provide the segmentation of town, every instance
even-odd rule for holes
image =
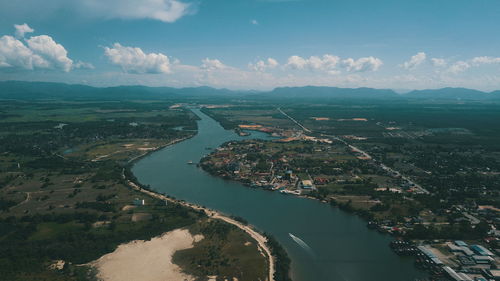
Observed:
[[[396,238],[390,247],[399,255],[415,256],[415,266],[429,272],[431,280],[499,280],[500,272],[497,268],[500,261],[496,251],[500,234],[497,229],[499,209],[489,204],[479,204],[469,201],[449,205],[432,203],[437,195],[416,181],[422,177],[410,176],[385,164],[388,160],[375,150],[373,155],[366,150],[374,150],[364,144],[369,138],[357,135],[349,134],[338,136],[326,133],[315,133],[287,114],[294,124],[284,127],[282,119],[278,123],[271,119],[261,123],[231,124],[239,135],[251,135],[252,131],[268,133],[273,140],[257,140],[231,141],[218,148],[200,161],[200,167],[212,174],[226,179],[240,182],[251,188],[259,188],[280,193],[316,199],[360,216],[367,220],[367,227],[392,235]],[[218,112],[213,110],[212,114],[227,123],[227,117],[242,118],[231,113],[226,107]],[[379,122],[377,125],[390,132],[398,129]],[[327,117],[312,117],[313,122],[328,121]],[[351,122],[368,122],[363,118],[351,118]],[[386,134],[386,138],[393,138],[394,134]],[[223,111],[226,117],[217,114]],[[346,118],[338,121],[345,122]]]

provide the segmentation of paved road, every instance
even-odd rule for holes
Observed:
[[[304,130],[305,131],[311,133],[309,132],[313,132],[312,131],[308,129],[299,122],[281,110],[281,108],[277,108],[278,111],[289,119]]]
[[[389,167],[382,163],[378,163],[381,168],[389,173],[401,176],[401,178],[415,188],[419,190],[418,194],[419,193],[430,194],[430,192],[417,183],[416,183],[408,177],[404,175],[398,171],[394,169]],[[374,159],[370,154],[363,150],[346,142],[346,141],[334,135],[330,135],[322,134],[322,136],[329,137],[346,145],[351,149],[356,152],[363,155],[366,159]],[[304,130],[305,132],[312,133],[312,131],[304,126],[298,121],[289,115],[284,112],[281,108],[276,108],[279,112],[288,118]]]

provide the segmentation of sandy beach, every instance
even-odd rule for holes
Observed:
[[[250,226],[246,225],[216,211],[194,204],[183,201],[180,201],[141,187],[139,185],[127,178],[123,168],[122,173],[122,177],[132,189],[139,191],[154,198],[179,204],[196,210],[205,212],[209,217],[227,222],[239,228],[244,231],[256,241],[260,252],[266,257],[268,264],[268,274],[267,281],[274,281],[275,265],[275,261],[270,249],[267,245],[267,239],[265,236],[258,232]],[[151,150],[130,160],[129,163],[130,163],[139,159],[151,152]],[[167,280],[193,280],[191,276],[187,276],[182,279],[164,279]],[[164,147],[174,144],[185,139],[178,139],[171,142]],[[136,279],[145,281],[152,280],[159,280],[157,279]],[[121,280],[119,279],[103,279],[106,281],[111,280],[109,281]],[[172,266],[177,267],[179,273],[180,269],[177,266],[172,264]],[[133,279],[124,279],[121,281],[131,280]],[[193,246],[189,246],[188,248]]]
[[[251,227],[243,224],[235,220],[216,211],[208,209],[204,207],[189,203],[173,199],[149,190],[144,189],[135,183],[129,180],[127,180],[128,185],[134,189],[148,195],[159,199],[177,203],[195,210],[199,210],[204,212],[210,217],[221,220],[234,225],[244,231],[252,237],[257,243],[259,249],[263,255],[267,258],[268,262],[269,271],[268,272],[268,281],[274,281],[275,266],[274,261],[274,257],[271,252],[270,248],[267,245],[267,238],[255,230]],[[123,173],[123,178],[126,179],[124,175]]]
[[[97,277],[101,280],[106,281],[134,281],[138,280],[145,281],[158,281],[171,280],[190,281],[196,278],[182,273],[180,267],[172,263],[172,256],[176,251],[186,249],[193,247],[193,243],[204,238],[200,235],[193,236],[187,229],[178,229],[154,238],[149,241],[136,240],[119,246],[114,252],[105,255],[92,263],[92,264],[98,271]]]

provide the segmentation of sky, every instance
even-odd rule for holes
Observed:
[[[212,0],[0,0],[0,80],[50,81],[97,86],[136,85],[183,87],[208,86],[219,88],[268,90],[276,87],[313,85],[321,86],[389,88],[399,90],[451,87],[466,87],[487,91],[500,90],[500,0]]]

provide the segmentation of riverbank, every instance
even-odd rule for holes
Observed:
[[[173,140],[166,144],[159,146],[154,149],[145,151],[145,152],[139,155],[132,158],[133,159],[128,160],[127,164],[128,166],[132,166],[136,161],[138,161],[144,157],[145,157],[164,148],[175,144],[189,139],[195,136],[197,134],[192,134],[192,135],[182,138],[178,138]]]
[[[294,280],[308,281],[319,280],[342,280],[346,279],[359,281],[376,279],[413,281],[415,277],[424,275],[413,268],[413,262],[407,259],[403,259],[392,253],[388,246],[389,238],[367,229],[365,224],[356,217],[312,200],[306,200],[292,196],[284,196],[274,192],[266,192],[262,190],[245,188],[236,182],[228,181],[212,176],[193,165],[186,165],[191,160],[201,159],[207,152],[207,148],[215,148],[226,142],[250,139],[272,140],[269,136],[260,132],[253,133],[251,137],[242,137],[224,129],[214,120],[203,114],[197,109],[192,109],[201,119],[198,123],[198,134],[193,138],[157,152],[138,162],[132,167],[133,174],[144,187],[180,199],[232,216],[244,224],[249,223],[265,233],[269,233],[267,246],[272,246],[271,241],[275,238],[283,248],[292,261],[290,271],[275,265],[275,280],[286,280],[289,271]],[[282,265],[284,260],[277,255],[278,250],[271,248],[276,265]],[[304,241],[312,251],[306,249],[291,238],[290,233]],[[346,259],[350,261],[348,266],[341,263]],[[252,238],[255,249],[257,245]],[[392,272],[389,277],[386,272]]]
[[[268,261],[268,270],[269,268],[268,279],[270,281],[274,281],[275,267],[275,260],[270,248],[266,245],[267,241],[268,241],[266,237],[251,227],[235,220],[219,212],[197,205],[183,201],[175,199],[159,193],[144,188],[140,186],[140,184],[128,179],[124,178],[129,186],[135,190],[143,193],[151,197],[169,202],[175,203],[183,206],[188,207],[194,210],[203,212],[209,217],[215,219],[221,220],[225,222],[233,225],[237,227],[245,232],[256,241],[259,249],[263,255]],[[123,176],[125,177],[125,173]]]

